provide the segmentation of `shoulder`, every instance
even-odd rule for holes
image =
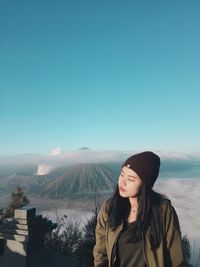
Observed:
[[[164,207],[164,209],[169,207],[172,206],[172,203],[170,199],[168,198],[164,198],[163,196],[160,200],[160,204],[163,209]]]
[[[99,212],[99,216],[107,216],[108,214],[109,203],[109,199],[104,201],[103,201],[100,206]]]
[[[161,202],[161,206],[162,216],[166,225],[169,225],[171,223],[178,228],[180,227],[179,222],[178,216],[175,208],[170,199],[163,199]]]
[[[171,200],[166,196],[159,193],[153,191],[153,194],[151,199],[152,203],[152,207],[153,207],[159,210],[159,212],[163,212],[172,206]]]
[[[106,212],[107,214],[110,207],[111,203],[111,198],[109,198],[105,200],[101,203],[100,208],[100,210]]]
[[[175,215],[176,217],[176,211],[173,204],[172,205],[172,201],[167,197],[162,195],[156,195],[156,198],[154,200],[154,208],[158,209],[161,214],[159,215],[161,215],[165,218],[167,216]]]
[[[163,212],[175,212],[175,208],[174,207],[171,200],[167,198],[162,198],[160,202],[160,205]]]
[[[174,208],[170,199],[169,198],[165,198],[163,196],[160,200],[160,204],[161,212],[164,214],[172,212],[174,209]]]

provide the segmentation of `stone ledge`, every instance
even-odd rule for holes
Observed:
[[[28,220],[26,219],[35,217],[36,209],[34,207],[26,206],[18,209],[15,209],[14,216],[14,218],[19,219],[23,219]]]

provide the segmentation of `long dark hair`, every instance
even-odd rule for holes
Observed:
[[[131,231],[130,236],[129,242],[136,242],[142,238],[142,232],[146,232],[145,231],[150,224],[150,230],[151,242],[154,247],[158,247],[160,243],[161,239],[162,220],[160,214],[160,204],[163,199],[168,200],[166,196],[154,191],[153,189],[143,184],[140,191],[138,195],[138,211],[135,226]],[[108,226],[114,231],[122,222],[126,223],[129,215],[131,206],[128,198],[124,198],[120,196],[118,186],[117,186],[115,191],[112,197],[108,201]]]

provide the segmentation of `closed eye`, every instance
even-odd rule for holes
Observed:
[[[136,180],[136,178],[128,177],[128,179],[126,180],[133,182],[137,181]],[[123,170],[120,174],[121,177],[124,177]]]
[[[134,179],[128,178],[128,181],[134,182],[136,180]]]

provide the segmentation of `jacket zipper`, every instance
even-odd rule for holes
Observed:
[[[111,267],[113,267],[115,263],[116,259],[116,244],[117,242],[116,239],[112,250],[111,256],[112,262],[111,263]],[[114,256],[113,258],[113,254],[114,252]]]
[[[142,241],[143,249],[143,253],[146,265],[148,266],[146,267],[150,267],[150,265],[149,265],[146,257],[145,250],[144,238],[144,234],[142,231]]]
[[[118,234],[116,238],[112,249],[111,256],[111,267],[113,267],[115,263],[116,259],[116,245],[121,232],[123,228],[122,228]],[[113,252],[114,254],[114,259],[113,256]]]

